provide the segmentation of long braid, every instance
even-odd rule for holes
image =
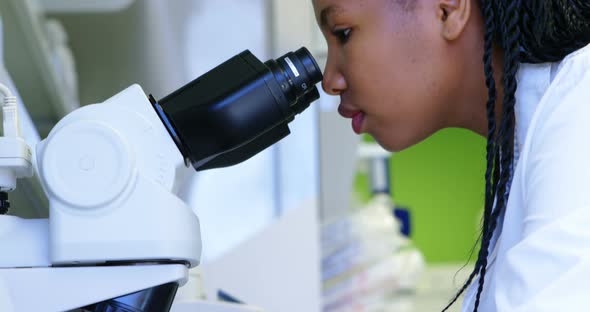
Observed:
[[[504,57],[504,70],[503,83],[504,87],[503,110],[502,120],[498,135],[500,148],[500,178],[498,184],[497,204],[495,211],[498,215],[506,207],[510,186],[509,186],[512,169],[513,155],[512,145],[514,132],[514,117],[515,95],[517,87],[516,74],[519,67],[519,41],[520,37],[519,18],[519,0],[509,0],[504,11],[504,27],[503,31]],[[481,251],[483,252],[483,256],[479,282],[474,311],[478,310],[479,305],[485,279],[488,255],[490,242],[497,224],[498,218],[491,218],[489,227],[486,232],[482,241]]]
[[[496,29],[496,24],[494,16],[494,8],[490,0],[481,7],[482,13],[485,17],[484,52],[483,62],[486,79],[486,83],[488,90],[488,100],[486,106],[488,125],[487,144],[486,148],[487,154],[487,166],[485,174],[485,194],[484,217],[482,229],[482,239],[485,239],[485,235],[488,231],[488,224],[492,213],[493,201],[493,188],[492,173],[495,167],[494,162],[497,151],[495,142],[496,132],[495,110],[496,94],[496,86],[493,74],[494,73],[492,64],[493,56],[493,45]],[[471,283],[479,271],[482,265],[482,253],[480,248],[477,261],[474,269],[463,286],[443,310],[444,312],[450,308],[458,299]]]

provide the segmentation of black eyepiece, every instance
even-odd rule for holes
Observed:
[[[319,98],[319,93],[315,85],[323,79],[321,71],[311,54],[305,47],[294,52],[290,52],[277,59],[263,63],[247,50],[239,54],[161,100],[157,102],[151,97],[151,102],[183,155],[198,170],[230,166],[245,160],[280,140],[289,134],[288,123],[292,121],[296,115],[304,111],[311,103]]]
[[[322,80],[323,78],[320,68],[315,60],[307,48],[303,47],[294,53],[303,64],[308,74],[310,79],[318,82]]]
[[[319,82],[323,78],[319,67],[308,50],[304,47],[294,52],[290,52],[281,57],[276,60],[268,60],[265,64],[272,72],[291,105],[297,102],[298,99],[302,97]]]

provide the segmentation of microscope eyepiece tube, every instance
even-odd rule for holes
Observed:
[[[288,123],[292,121],[296,115],[304,111],[311,103],[319,98],[319,93],[315,85],[323,79],[321,71],[311,54],[305,47],[294,52],[290,52],[279,58],[263,63],[247,50],[232,58],[159,101],[149,97],[157,113],[186,160],[191,163],[196,170],[202,170],[230,166],[246,160],[289,134]]]

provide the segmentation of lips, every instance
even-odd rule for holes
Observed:
[[[352,120],[352,127],[355,133],[357,134],[361,134],[365,116],[365,114],[361,111],[357,109],[353,109],[349,107],[342,105],[340,105],[338,109],[339,114],[345,118],[353,119]]]
[[[352,121],[352,125],[353,129],[356,134],[361,134],[362,132],[362,128],[365,116],[365,114],[361,112],[359,112],[353,116]]]
[[[338,110],[339,114],[345,118],[353,118],[356,114],[360,112],[361,111],[357,109],[353,109],[349,107],[345,106],[341,104],[338,108]]]

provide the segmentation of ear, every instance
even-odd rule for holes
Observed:
[[[441,34],[445,40],[452,41],[458,39],[465,28],[470,17],[471,11],[472,0],[439,0],[438,16],[441,27]]]

